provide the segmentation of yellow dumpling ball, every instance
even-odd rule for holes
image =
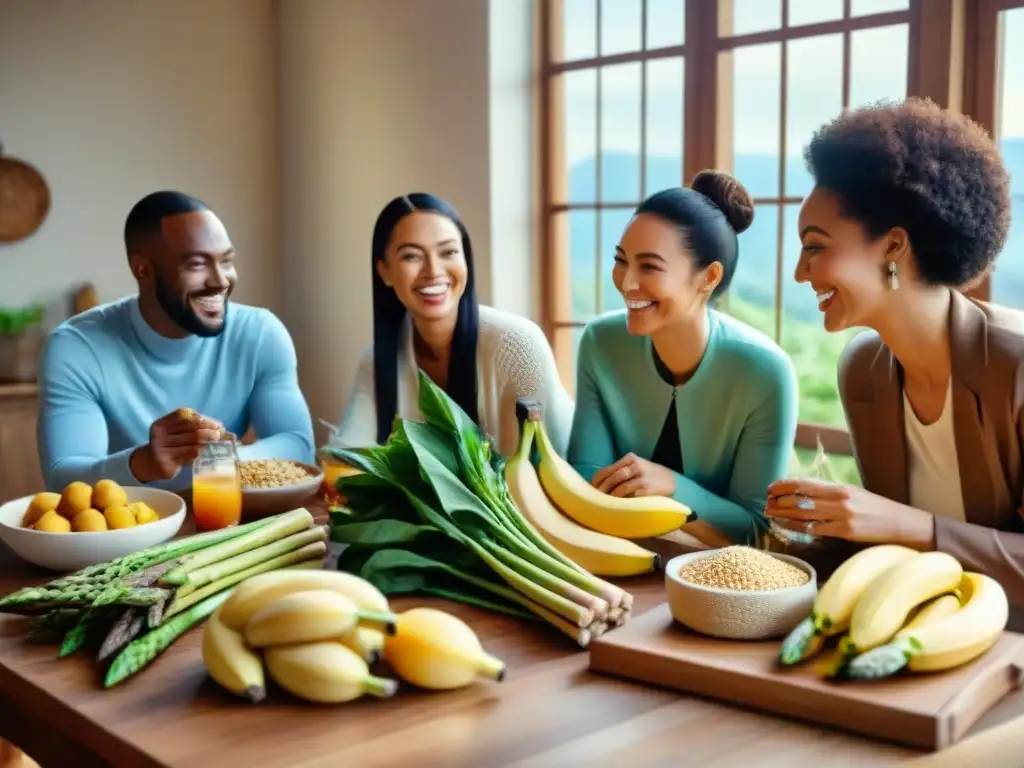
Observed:
[[[80,532],[87,532],[104,531],[108,529],[105,517],[100,511],[94,508],[90,508],[79,513],[71,522],[71,527],[73,531]]]
[[[135,517],[131,510],[126,506],[110,506],[103,512],[108,528],[113,529],[119,529],[133,527],[136,525]]]
[[[92,489],[90,485],[81,481],[73,481],[66,486],[61,495],[61,499],[57,508],[59,513],[70,521],[80,512],[92,506]]]
[[[156,521],[160,519],[159,514],[144,502],[135,502],[129,506],[135,517],[136,523],[140,525]]]
[[[71,524],[67,518],[59,514],[55,511],[48,511],[38,519],[33,528],[38,531],[53,533],[66,533],[71,531]]]
[[[31,527],[46,513],[56,510],[61,500],[61,494],[50,492],[42,492],[35,495],[32,499],[26,511],[23,521],[23,526],[27,527]]]
[[[109,479],[101,479],[94,486],[92,492],[92,507],[99,510],[105,510],[110,507],[117,506],[127,506],[128,502],[127,495],[125,489],[116,482]]]

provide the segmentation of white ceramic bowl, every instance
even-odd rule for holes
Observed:
[[[783,637],[811,612],[817,592],[817,576],[813,567],[800,559],[779,553],[766,553],[809,573],[810,579],[802,586],[779,589],[752,591],[726,589],[698,585],[679,578],[679,572],[683,567],[697,559],[714,555],[718,550],[705,550],[681,555],[670,560],[665,567],[665,584],[671,614],[676,621],[700,633],[719,638],[743,640],[765,640]]]
[[[167,541],[177,534],[186,516],[186,504],[182,497],[165,490],[141,487],[125,486],[128,503],[143,501],[160,516],[159,520],[129,528],[92,532],[51,533],[20,527],[33,496],[26,496],[0,505],[0,539],[20,557],[31,563],[54,571],[69,572],[117,558]]]
[[[321,493],[324,479],[323,471],[318,467],[301,462],[292,462],[303,467],[310,473],[309,479],[289,485],[269,488],[255,488],[243,486],[242,492],[243,500],[243,517],[248,519],[274,515],[307,506]]]

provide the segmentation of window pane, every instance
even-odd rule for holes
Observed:
[[[909,9],[910,0],[852,0],[851,11],[851,15],[855,17],[860,16],[897,11],[904,11]]]
[[[991,285],[993,301],[1024,309],[1024,99],[1020,98],[1024,90],[1024,7],[1000,13],[1003,33],[1002,46],[1002,89],[998,96],[1000,119],[997,132],[1003,157],[1011,177],[1012,208],[1010,233],[1005,247],[997,262]]]
[[[563,157],[568,178],[566,183],[568,200],[557,200],[553,202],[590,203],[596,202],[597,106],[597,69],[584,69],[571,71],[553,79],[552,98],[562,100],[562,111],[564,122]],[[555,168],[556,173],[563,170]]]
[[[789,204],[785,206],[783,242],[782,336],[781,345],[792,358],[798,377],[800,394],[799,421],[846,428],[846,424],[837,386],[837,368],[840,355],[848,340],[861,329],[851,329],[835,334],[828,333],[824,327],[822,314],[818,309],[814,291],[808,283],[795,283],[794,274],[800,251],[798,224],[799,204]]]
[[[618,310],[624,308],[623,299],[615,286],[612,277],[612,271],[614,264],[615,247],[619,242],[626,227],[633,214],[633,207],[623,209],[605,209],[600,212],[601,250],[599,255],[600,263],[601,302],[600,311]]]
[[[640,197],[640,140],[641,62],[633,62],[601,68],[601,200],[607,202],[637,202]]]
[[[719,28],[719,35],[723,37],[735,36],[779,29],[782,23],[782,7],[781,0],[733,0],[732,4],[731,25],[720,23]]]
[[[741,180],[754,197],[779,198],[779,159],[781,115],[780,93],[781,83],[781,43],[767,44],[741,47],[721,55],[720,71],[727,71],[731,57],[733,102],[732,117],[733,173]]]
[[[789,0],[787,26],[800,26],[843,19],[843,0]]]
[[[596,301],[597,251],[595,246],[597,218],[594,210],[574,210],[556,214],[553,224],[558,235],[558,244],[554,258],[568,261],[569,311],[568,318],[561,311],[555,319],[559,321],[584,321],[595,315]]]
[[[682,185],[683,171],[684,93],[684,62],[682,57],[652,60],[647,63],[647,79],[645,185],[644,196],[669,187]]]
[[[739,236],[739,259],[737,269],[723,308],[730,314],[775,338],[776,274],[777,254],[778,204],[762,204],[757,207],[751,227]]]
[[[641,50],[642,40],[642,21],[641,0],[601,0],[600,35],[600,54],[604,56]]]
[[[562,42],[563,60],[567,61],[591,58],[597,56],[596,4],[597,0],[561,0],[563,13],[562,26],[563,38]]]
[[[785,195],[802,197],[812,189],[812,180],[804,165],[802,156],[804,148],[819,127],[841,113],[842,103],[843,36],[838,34],[805,38],[788,43],[787,83],[786,170]]]
[[[909,24],[854,31],[851,35],[851,61],[849,107],[854,107],[882,99],[902,99],[906,97],[908,64],[908,44]]]
[[[647,32],[646,47],[649,49],[680,45],[685,42],[685,0],[647,0]]]

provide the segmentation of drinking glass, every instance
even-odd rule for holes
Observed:
[[[193,479],[192,488],[193,512],[197,528],[203,530],[219,529],[239,524],[242,510],[242,485],[238,460],[237,443],[233,440],[223,440],[208,443],[193,465]]]

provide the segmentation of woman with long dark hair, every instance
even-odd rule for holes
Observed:
[[[739,255],[737,234],[748,228],[754,217],[753,201],[741,183],[728,174],[706,170],[695,177],[690,188],[672,188],[654,194],[639,206],[615,249],[613,279],[626,304],[625,311],[604,315],[587,324],[579,346],[575,419],[568,453],[571,464],[599,489],[615,496],[670,496],[690,507],[697,519],[734,542],[752,543],[767,524],[763,515],[767,485],[785,474],[792,449],[797,419],[797,381],[790,358],[766,335],[710,307],[709,302],[726,292],[735,272]]]
[[[471,239],[457,211],[443,199],[427,193],[413,193],[392,199],[378,215],[372,238],[373,344],[362,356],[347,406],[331,445],[351,448],[384,443],[391,432],[395,415],[418,422],[418,370],[425,372],[491,437],[502,455],[514,454],[519,436],[515,405],[519,397],[533,397],[544,403],[545,424],[557,450],[564,452],[572,417],[573,404],[561,384],[551,349],[539,327],[529,319],[478,304],[474,281],[474,263]]]

